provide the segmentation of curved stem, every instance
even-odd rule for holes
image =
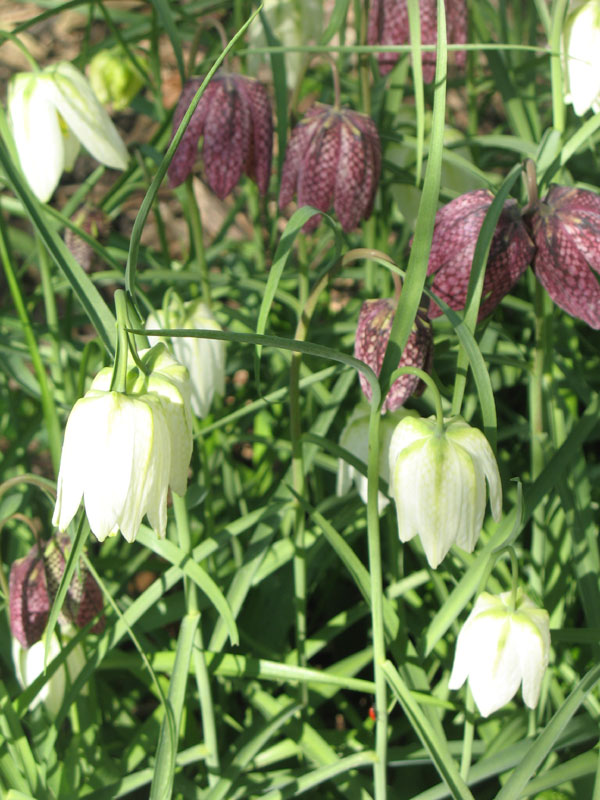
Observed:
[[[117,322],[117,345],[111,385],[111,390],[126,393],[126,384],[129,348],[128,333],[129,322],[127,306],[127,299],[124,290],[119,289],[115,293],[115,307]]]
[[[516,610],[517,602],[517,596],[519,585],[519,568],[517,556],[514,548],[512,546],[507,548],[511,562],[511,570],[512,580],[510,604],[510,611],[512,614]]]
[[[436,413],[437,431],[441,434],[445,428],[441,394],[433,378],[426,372],[419,368],[411,366],[405,366],[399,368],[392,373],[390,384],[392,384],[401,376],[405,374],[411,374],[420,378],[433,392]]]

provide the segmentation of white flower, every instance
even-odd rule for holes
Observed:
[[[361,403],[353,412],[341,434],[339,444],[350,452],[358,459],[367,464],[368,460],[369,427],[370,409],[368,405]],[[402,409],[395,412],[391,412],[381,417],[380,428],[379,475],[384,482],[389,483],[389,460],[388,453],[393,433],[399,421],[410,412]],[[359,494],[365,505],[368,500],[368,478],[344,460],[340,458],[338,466],[336,493],[341,496],[347,493],[353,481]],[[380,515],[391,501],[380,490],[378,496],[378,508]]]
[[[83,497],[90,528],[100,541],[120,530],[129,543],[135,539],[144,514],[160,538],[165,536],[167,491],[169,486],[178,494],[184,494],[192,448],[191,424],[186,370],[165,353],[162,344],[143,355],[143,362],[148,369],[154,367],[149,376],[132,367],[127,376],[128,394],[109,390],[113,369],[103,370],[96,376],[89,391],[74,406],[67,422],[61,459],[53,524],[64,531],[75,514]]]
[[[426,419],[407,416],[396,426],[389,449],[390,489],[396,503],[400,540],[405,542],[419,534],[429,564],[433,569],[439,565],[454,543],[471,553],[475,546],[483,524],[486,499],[486,478],[488,483],[492,513],[496,521],[500,519],[502,499],[501,483],[497,465],[489,443],[481,431],[471,427],[460,418],[444,420],[444,431],[439,431],[434,417]]]
[[[600,0],[571,0],[570,9],[563,31],[562,48],[566,85],[566,93],[565,100],[573,105],[573,109],[578,116],[585,114],[590,108],[595,112],[600,111]]]
[[[215,394],[223,397],[225,390],[225,341],[209,339],[173,337],[170,341],[176,359],[188,369],[191,382],[191,406],[195,415],[201,418],[208,414]],[[195,300],[184,303],[176,296],[172,296],[166,308],[157,311],[149,316],[146,323],[146,329],[173,329],[177,328],[192,329],[223,330],[206,305],[200,300]],[[152,344],[165,340],[160,337],[150,336],[148,341]]]
[[[14,637],[12,641],[12,655],[16,677],[23,689],[31,685],[45,670],[45,636],[28,648],[23,648]],[[30,703],[29,708],[33,709],[42,701],[49,714],[54,718],[57,714],[63,701],[67,684],[67,674],[63,663],[50,677]],[[85,665],[86,657],[83,648],[79,643],[67,656],[66,663],[69,684],[73,683]],[[60,653],[61,649],[57,635],[53,634],[50,643],[48,664]],[[82,693],[88,693],[85,686]]]
[[[495,596],[484,592],[478,598],[457,639],[455,659],[448,687],[453,690],[459,689],[467,678],[475,702],[482,716],[486,717],[510,701],[522,683],[523,700],[529,708],[534,708],[538,702],[542,678],[548,664],[550,643],[548,611],[537,607],[520,588],[517,593],[515,608],[511,609],[511,591]]]
[[[114,168],[125,169],[128,162],[128,152],[109,116],[94,94],[86,78],[70,62],[58,62],[37,73],[17,73],[10,81],[7,100],[8,112],[21,167],[32,189],[38,198],[45,202],[50,199],[64,169],[72,169],[81,144],[100,162]]]

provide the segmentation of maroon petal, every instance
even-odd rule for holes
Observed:
[[[378,377],[381,369],[396,310],[396,302],[388,299],[367,300],[362,306],[357,327],[354,352],[355,357],[369,365]],[[422,317],[419,312],[398,366],[413,366],[423,369],[429,369],[431,365],[433,339],[430,325]],[[423,385],[418,376],[408,374],[399,377],[392,386],[382,406],[382,412],[395,410],[402,406],[411,395],[423,389]],[[363,392],[370,402],[372,395],[372,389],[366,378],[360,373],[360,382]]]
[[[271,171],[273,132],[272,112],[270,102],[265,88],[258,80],[237,76],[237,87],[240,94],[244,96],[250,112],[252,127],[252,144],[249,149],[249,158],[246,167],[247,174],[256,181],[260,192],[264,195],[268,189]]]
[[[363,208],[360,218],[368,219],[372,210],[381,170],[381,146],[378,131],[372,119],[366,115],[349,111],[352,115],[352,121],[362,131],[366,164],[366,171]]]
[[[367,156],[364,139],[359,129],[352,125],[348,120],[344,120],[340,127],[340,140],[338,166],[335,178],[334,201],[334,210],[344,230],[349,231],[356,227],[363,215],[369,198],[366,194],[365,188],[368,175]]]
[[[448,42],[454,44],[467,44],[468,27],[467,10],[465,0],[445,0]],[[454,58],[456,66],[464,68],[466,64],[466,50],[454,51]]]
[[[192,171],[197,153],[198,141],[203,132],[205,119],[210,103],[210,99],[216,88],[214,79],[206,88],[195,110],[179,144],[168,169],[169,181],[172,188],[181,184]],[[173,121],[173,136],[177,130],[193,98],[202,82],[202,78],[194,78],[187,82],[183,90],[175,111]]]
[[[437,42],[437,4],[436,0],[420,0],[420,16],[421,38],[422,44],[427,45],[435,45]],[[432,82],[435,76],[436,56],[435,50],[423,52],[422,56],[423,74],[423,78],[426,83]]]
[[[23,648],[29,648],[40,639],[46,626],[49,615],[51,605],[47,589],[43,561],[36,544],[24,558],[19,559],[12,564],[9,580],[9,611],[11,632]]]
[[[380,0],[370,5],[368,31],[368,44],[397,45],[405,44],[409,39],[409,21],[406,0]],[[398,54],[389,52],[377,54],[380,74],[384,75],[389,73],[398,60]]]
[[[302,160],[319,125],[319,118],[328,113],[326,107],[318,106],[310,109],[302,120],[296,125],[288,142],[282,172],[278,203],[280,207],[284,207],[292,200],[297,188],[299,170]]]
[[[236,90],[235,82],[227,76],[218,82],[217,87],[212,96],[204,128],[203,156],[207,183],[219,198],[224,199],[239,181],[244,171],[251,145],[251,118],[249,109],[243,98]]]
[[[333,202],[335,182],[337,175],[340,141],[341,120],[338,113],[332,111],[312,139],[306,152],[299,171],[298,188],[297,193],[299,206],[310,205],[324,212],[328,211]],[[320,222],[320,218],[316,216],[308,221],[303,229],[306,233],[314,230]]]

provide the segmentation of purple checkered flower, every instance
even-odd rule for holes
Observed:
[[[198,140],[203,137],[202,149],[206,181],[215,194],[222,199],[232,191],[244,173],[256,182],[261,193],[266,195],[271,171],[273,129],[271,105],[265,89],[257,80],[240,75],[221,72],[216,74],[206,88],[194,112],[172,160],[168,172],[171,186],[175,187],[182,183],[192,171],[196,157]],[[203,78],[194,78],[186,82],[174,114],[173,133],[177,130],[194,96],[202,83]]]
[[[537,277],[555,303],[569,314],[584,321],[595,329],[600,329],[600,288],[594,272],[600,273],[600,196],[591,191],[552,184],[544,200],[538,203],[531,222],[535,243],[537,250],[533,266]]]
[[[398,302],[390,299],[372,299],[364,302],[360,312],[355,341],[354,356],[367,364],[379,377]],[[398,367],[411,366],[430,371],[433,353],[433,340],[431,327],[423,312],[419,310]],[[412,394],[419,395],[424,389],[424,383],[415,375],[407,374],[399,377],[392,385],[382,406],[382,412],[398,410]],[[371,386],[365,377],[360,373],[360,382],[362,390],[369,402],[372,396]]]
[[[349,232],[371,213],[381,168],[381,148],[378,132],[370,117],[349,109],[315,104],[295,127],[289,141],[282,173],[279,200],[279,207],[287,206],[296,191],[299,206],[310,205],[325,212],[332,206],[344,230]],[[307,233],[318,226],[320,218],[315,216],[303,227]]]
[[[407,0],[372,0],[369,11],[367,40],[369,44],[394,45],[402,45],[410,42]],[[445,0],[447,31],[447,41],[451,44],[464,44],[467,40],[467,12],[465,0]],[[419,0],[422,45],[434,45],[437,41],[437,0]],[[434,79],[436,58],[435,51],[427,51],[422,54],[423,74],[425,82],[429,83]],[[377,54],[380,73],[384,75],[391,71],[398,59],[398,54],[390,52]],[[466,59],[466,51],[461,50],[455,52],[455,63],[460,67],[464,67]]]
[[[454,310],[464,310],[475,247],[486,214],[494,198],[489,190],[480,189],[463,194],[443,207],[437,212],[427,274],[435,276],[430,290]],[[513,286],[532,260],[535,249],[523,221],[516,201],[510,199],[505,202],[492,239],[485,274],[478,320],[482,319],[491,313]],[[430,319],[440,316],[442,312],[438,305],[432,301],[428,313]]]
[[[46,626],[50,612],[51,602],[48,595],[43,559],[38,546],[34,545],[26,556],[17,560],[12,564],[9,580],[9,607],[10,627],[13,635],[24,648],[28,648],[40,639]]]

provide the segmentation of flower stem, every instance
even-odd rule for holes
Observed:
[[[428,387],[432,391],[433,395],[436,413],[437,431],[440,435],[443,431],[445,426],[441,394],[433,378],[426,372],[419,368],[411,366],[405,366],[399,368],[392,373],[390,384],[391,385],[401,376],[405,374],[411,374],[420,378]]]
[[[117,323],[117,344],[111,384],[111,390],[126,393],[127,364],[128,363],[129,343],[127,330],[129,323],[126,293],[120,289],[115,292],[114,298]]]
[[[383,585],[378,504],[379,462],[379,441],[381,397],[378,386],[374,386],[369,426],[368,475],[368,495],[367,512],[369,567],[371,585],[371,606],[373,649],[373,663],[375,683],[375,703],[376,717],[375,746],[377,758],[374,769],[375,800],[387,800],[387,689],[385,675],[383,668],[386,656],[383,614]]]
[[[212,306],[211,299],[210,284],[208,278],[208,267],[205,253],[202,222],[200,212],[193,189],[192,176],[188,176],[185,182],[185,198],[186,214],[190,228],[196,262],[200,273],[200,280],[202,296],[204,302],[210,310]]]
[[[519,585],[519,570],[518,559],[515,550],[512,546],[508,546],[508,551],[511,562],[511,567],[512,581],[509,613],[513,613],[516,611],[517,603],[517,597]]]

